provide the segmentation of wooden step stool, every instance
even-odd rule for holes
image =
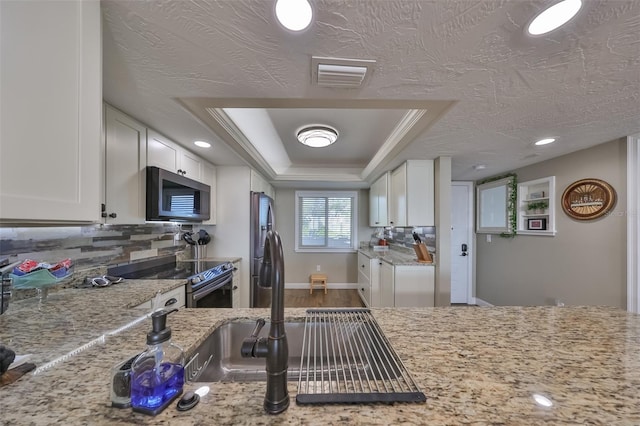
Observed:
[[[325,274],[311,274],[310,277],[310,295],[311,293],[312,295],[314,286],[320,287],[320,286],[324,288],[324,293],[327,294],[327,275]]]

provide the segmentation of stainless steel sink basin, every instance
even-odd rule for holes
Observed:
[[[250,336],[255,326],[255,321],[233,321],[216,328],[212,334],[204,341],[196,351],[201,361],[211,358],[208,364],[194,381],[199,382],[233,382],[266,381],[265,358],[242,358],[240,350],[243,339]],[[304,322],[288,322],[285,326],[289,348],[289,380],[297,380],[297,376],[292,377],[292,367],[299,367],[300,362],[302,338],[304,331]],[[268,321],[259,334],[260,337],[267,337],[270,325]]]
[[[210,361],[193,381],[198,382],[237,382],[266,381],[265,358],[244,358],[239,354],[243,339],[250,336],[255,326],[255,321],[231,321],[219,327],[195,351],[202,363],[211,357]],[[340,339],[344,348],[363,347],[359,331],[353,327],[337,329],[329,323],[315,324],[308,334],[305,347],[313,351],[318,360],[311,365],[302,365],[303,375],[309,372],[316,375],[324,374],[328,375],[328,365],[334,365],[330,374],[336,374],[335,365],[341,365],[340,376],[348,378],[358,375],[367,375],[368,360],[376,350],[377,345],[370,342],[360,351],[339,351],[333,343]],[[289,350],[288,365],[288,380],[298,380],[300,374],[305,325],[304,321],[285,322]],[[387,373],[398,374],[398,368],[392,365],[385,359],[380,359]],[[259,337],[267,337],[270,325],[268,321],[261,331]],[[378,374],[375,372],[368,372],[369,376]]]

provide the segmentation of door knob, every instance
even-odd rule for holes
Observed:
[[[462,252],[461,255],[462,256],[466,256],[468,255],[467,250],[468,252],[468,248],[467,244],[463,243],[461,247]]]
[[[111,218],[115,218],[117,217],[117,213],[110,213],[108,216]]]

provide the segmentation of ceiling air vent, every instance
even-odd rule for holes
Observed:
[[[375,60],[367,60],[319,57],[312,56],[312,83],[322,87],[353,88],[361,87],[372,72],[373,66],[376,62]]]

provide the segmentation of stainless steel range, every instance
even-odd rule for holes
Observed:
[[[233,290],[232,283],[234,267],[231,262],[217,262],[198,260],[177,261],[175,256],[166,256],[115,266],[108,269],[107,275],[135,279],[186,279],[185,289],[186,303],[186,308],[232,308],[232,294]]]

